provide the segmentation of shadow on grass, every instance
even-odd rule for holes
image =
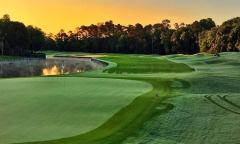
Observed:
[[[175,78],[174,81],[178,82],[182,85],[180,86],[173,86],[170,88],[179,89],[187,89],[191,87],[191,84],[187,81],[180,79]]]
[[[159,103],[161,104],[157,107],[156,108],[157,111],[155,112],[158,114],[163,114],[167,113],[173,109],[174,109],[175,106],[173,104],[167,103]]]
[[[215,100],[213,98],[214,95],[205,95],[204,97],[211,102],[217,106],[229,112],[240,115],[240,112],[237,112],[225,106],[220,103],[219,103]],[[235,104],[235,103],[232,102],[227,99],[226,100],[226,96],[220,97],[222,96],[217,95],[218,98],[223,101],[233,106],[240,108],[240,106]]]
[[[229,104],[235,107],[240,109],[240,105],[237,104],[233,102],[228,99],[227,100],[227,95],[226,95],[222,97],[218,95],[219,98]]]

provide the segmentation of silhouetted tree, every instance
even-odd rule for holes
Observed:
[[[1,35],[0,37],[3,37],[4,39],[4,54],[11,55],[23,55],[25,52],[26,54],[26,49],[28,49],[29,45],[28,33],[27,29],[23,23],[10,21],[10,19],[9,15],[4,15],[2,19],[0,21],[0,27]]]
[[[220,26],[216,26],[215,22],[210,18],[200,20],[187,25],[183,23],[173,25],[176,28],[171,28],[171,24],[170,20],[166,19],[159,23],[151,25],[151,24],[144,26],[139,23],[132,25],[124,26],[120,24],[114,24],[111,20],[103,23],[99,23],[96,25],[92,24],[88,26],[83,26],[77,27],[75,31],[65,32],[63,29],[55,35],[45,35],[40,28],[30,26],[26,27],[23,23],[11,21],[10,16],[5,14],[0,20],[0,35],[1,41],[4,41],[4,49],[2,53],[12,55],[23,55],[27,53],[31,53],[36,52],[42,49],[45,50],[74,51],[102,53],[128,53],[151,54],[158,54],[162,55],[179,53],[188,54],[192,54],[200,52],[211,52],[234,51],[240,51],[240,18],[235,18],[225,22]]]
[[[56,41],[55,43],[54,37],[52,33],[51,33],[47,35],[46,34],[45,38],[43,50],[57,50]]]
[[[27,27],[29,39],[29,50],[33,53],[38,51],[42,49],[43,49],[43,48],[45,41],[45,36],[44,32],[41,32],[43,31],[39,28],[31,26],[29,26]]]

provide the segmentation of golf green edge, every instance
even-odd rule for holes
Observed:
[[[174,81],[182,81],[171,78],[146,77],[136,76],[129,76],[122,77],[121,75],[113,76],[110,73],[109,75],[93,74],[86,75],[82,74],[74,74],[72,75],[66,75],[64,76],[77,77],[86,77],[119,79],[136,80],[146,82],[152,85],[153,89],[149,92],[138,97],[130,104],[122,109],[114,115],[101,126],[94,130],[81,135],[65,138],[54,140],[34,142],[27,142],[21,144],[117,144],[122,142],[125,138],[129,136],[134,135],[134,132],[138,130],[147,120],[151,119],[154,115],[164,113],[170,110],[174,107],[172,104],[162,103],[171,96],[171,86]],[[107,58],[107,57],[102,60],[106,61],[110,61],[111,65],[113,62],[116,63],[115,67],[109,67],[109,69],[117,67],[118,62]],[[186,72],[191,72],[193,69],[183,64]]]

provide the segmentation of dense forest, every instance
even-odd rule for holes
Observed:
[[[14,55],[31,56],[33,53],[38,51],[44,48],[45,44],[45,35],[40,28],[29,26],[26,27],[23,23],[19,22],[11,21],[9,15],[4,15],[0,20],[0,47],[1,55]]]
[[[199,21],[196,21],[191,24],[178,23],[174,24],[174,28],[172,28],[170,20],[163,20],[162,22],[151,25],[151,24],[144,26],[138,23],[134,25],[125,26],[119,24],[115,24],[111,21],[109,21],[95,25],[77,27],[75,31],[66,32],[62,30],[55,35],[51,34],[46,34],[39,28],[31,26],[26,26],[20,22],[11,21],[9,15],[4,15],[0,20],[0,46],[1,54],[8,55],[22,55],[31,54],[41,50],[75,51],[82,52],[105,53],[127,53],[150,54],[158,54],[162,55],[171,54],[192,54],[202,52],[206,52],[215,53],[229,51],[240,51],[240,17],[231,19],[218,26],[215,23],[211,18],[203,19]]]

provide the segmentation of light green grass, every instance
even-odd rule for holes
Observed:
[[[123,144],[140,144],[138,143],[154,144],[158,143],[165,144],[174,144],[178,143],[195,144],[201,143],[214,144],[224,144],[228,143],[235,144],[239,143],[240,139],[239,135],[240,127],[239,115],[240,111],[240,57],[239,53],[222,53],[220,57],[214,57],[208,54],[189,56],[168,56],[169,59],[175,62],[184,63],[196,69],[196,72],[183,75],[177,75],[177,78],[183,79],[189,83],[189,87],[180,88],[177,83],[172,91],[174,96],[164,102],[172,104],[176,107],[168,113],[161,115],[156,115],[150,120],[138,131],[136,135],[128,138]]]
[[[186,65],[182,64],[175,63],[167,60],[168,59],[158,59],[148,56],[142,56],[124,55],[120,55],[118,56],[106,57],[100,58],[104,60],[115,61],[117,62],[117,67],[114,67],[106,70],[105,72],[112,73],[151,73],[149,74],[153,73],[168,72],[168,73],[175,72],[190,72],[194,70],[192,69]]]
[[[175,78],[160,78],[158,73],[158,77],[149,77],[149,74],[145,75],[140,73],[132,74],[132,68],[130,64],[126,70],[126,72],[131,74],[126,74],[110,73],[107,71],[103,72],[101,71],[79,74],[65,75],[72,77],[83,77],[108,78],[115,79],[136,80],[146,82],[153,86],[153,90],[145,94],[138,97],[129,105],[118,112],[112,117],[102,125],[96,129],[87,133],[72,137],[64,138],[50,141],[38,142],[33,143],[48,144],[104,144],[115,144],[120,143],[125,140],[128,136],[133,135],[138,129],[142,127],[145,122],[151,119],[154,115],[167,112],[173,108],[173,105],[169,104],[162,103],[165,99],[169,98],[171,93],[171,86]],[[147,62],[157,61],[162,63],[161,72],[166,72],[168,71],[163,69],[169,69],[168,63],[171,63],[171,66],[181,67],[182,66],[186,68],[181,72],[192,72],[192,69],[187,66],[183,64],[174,63],[166,60],[159,60],[155,58],[150,58],[140,55],[135,55],[135,60],[140,61],[146,60],[144,66],[147,70],[148,68]],[[113,55],[120,57],[118,59],[112,60],[112,56],[108,57],[100,58],[106,61],[111,61],[112,63],[116,63],[116,65],[111,64],[110,68],[115,68],[117,70],[122,61],[129,61],[130,62],[127,55]],[[140,64],[139,62],[134,64]],[[155,71],[159,73],[156,69]],[[158,69],[157,67],[154,68]]]
[[[125,80],[100,79],[88,78],[21,78],[17,79],[4,79],[0,80],[0,117],[0,144],[23,142],[39,141],[55,139],[73,136],[90,131],[98,127],[111,117],[115,113],[133,101],[138,96],[152,89],[151,85],[142,82]]]
[[[117,80],[119,79],[140,81],[151,84],[153,88],[151,91],[140,96],[135,99],[128,105],[117,112],[103,124],[97,128],[91,131],[71,137],[63,137],[59,139],[45,141],[31,142],[31,144],[125,144],[150,144],[201,143],[215,144],[236,143],[240,142],[239,134],[240,126],[238,113],[240,110],[238,107],[240,102],[239,97],[239,77],[240,79],[239,70],[239,53],[223,53],[220,58],[212,56],[208,54],[200,54],[192,56],[174,55],[161,57],[157,56],[133,55],[118,55],[106,54],[109,56],[100,59],[111,63],[106,70],[101,70],[79,74],[66,75],[62,77],[74,77],[96,78],[96,80],[100,78]],[[57,53],[57,55],[82,55],[82,53]],[[97,102],[100,99],[96,98]],[[130,89],[132,87],[127,85]]]

